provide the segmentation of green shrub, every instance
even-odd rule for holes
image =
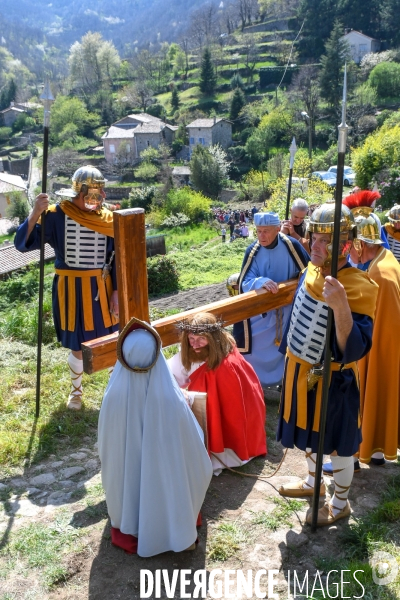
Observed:
[[[12,134],[12,129],[9,127],[0,127],[0,142],[4,142],[10,139],[10,138]]]
[[[381,128],[368,136],[363,145],[353,150],[352,163],[356,173],[356,182],[358,186],[365,189],[372,180],[384,169],[395,167],[400,162],[400,123],[396,121],[400,118],[400,113],[396,112],[386,120]]]
[[[133,208],[138,207],[143,208],[146,213],[150,211],[151,204],[155,194],[156,190],[155,186],[148,186],[146,187],[138,188],[134,188],[129,195],[129,199],[130,207]]]
[[[4,310],[19,302],[25,303],[38,296],[39,282],[39,272],[37,267],[29,267],[27,271],[23,273],[16,273],[7,279],[0,282],[0,310]],[[46,277],[45,284],[48,290],[51,288],[51,281]]]
[[[178,213],[182,213],[188,216],[191,221],[195,223],[207,219],[210,213],[211,200],[199,192],[196,192],[187,187],[176,189],[174,188],[169,191],[164,203],[163,210],[166,216],[171,215],[177,215]]]
[[[24,193],[19,191],[10,192],[10,204],[6,210],[6,215],[10,220],[18,219],[18,223],[22,224],[29,215],[30,209],[27,199]]]
[[[135,170],[135,174],[136,178],[147,181],[155,178],[158,172],[158,169],[156,165],[146,162],[141,163]]]
[[[148,284],[148,291],[150,295],[161,294],[177,291],[179,288],[179,275],[175,261],[167,256],[157,256],[148,259],[147,262]]]
[[[383,62],[375,66],[369,77],[369,83],[376,91],[380,98],[388,98],[397,97],[400,93],[400,64],[389,62]]]

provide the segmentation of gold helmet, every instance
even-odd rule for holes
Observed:
[[[96,211],[101,210],[104,194],[102,191],[107,181],[99,170],[95,166],[87,165],[76,170],[72,177],[72,183],[71,188],[66,188],[56,191],[57,195],[72,199],[77,197],[82,191],[85,195],[84,198],[86,209]]]
[[[386,215],[391,223],[395,223],[400,222],[400,205],[396,204],[386,213]]]
[[[236,273],[229,276],[226,283],[226,286],[231,297],[239,294],[239,288],[238,284],[240,275],[240,273]]]
[[[380,226],[378,222],[379,218],[373,214],[369,214],[371,215],[365,217],[360,215],[356,216],[355,220],[357,228],[357,239],[353,242],[355,247],[358,248],[361,246],[357,243],[360,240],[370,244],[378,245],[383,243],[380,236]]]
[[[332,242],[334,226],[335,206],[335,202],[326,202],[316,209],[311,216],[308,225],[308,232],[310,234],[310,245],[312,248],[312,233],[327,233],[331,234],[331,242],[327,247],[328,256],[324,262],[323,268],[327,268],[331,266],[332,252]],[[346,206],[342,204],[341,209],[340,232],[340,237],[339,258],[344,258],[350,252],[351,242],[357,235],[357,230],[353,215],[350,210]]]

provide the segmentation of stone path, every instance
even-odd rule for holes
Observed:
[[[4,532],[10,524],[10,519],[15,521],[13,527],[25,524],[27,519],[32,517],[39,518],[58,506],[75,502],[79,500],[79,496],[84,495],[86,490],[100,482],[100,464],[97,451],[97,445],[92,438],[86,436],[85,440],[90,448],[84,446],[77,451],[62,456],[50,455],[49,459],[39,465],[24,468],[19,475],[3,478],[0,483],[0,493],[12,491],[8,502],[3,504],[3,509],[0,513],[0,532]],[[77,492],[82,488],[82,494]]]

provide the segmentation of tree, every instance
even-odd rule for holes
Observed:
[[[144,112],[146,112],[146,109],[152,104],[153,100],[154,93],[148,82],[144,80],[139,80],[123,89],[123,96],[124,102],[133,107],[138,107]]]
[[[240,88],[236,88],[233,94],[230,106],[229,118],[234,121],[237,119],[241,110],[245,104],[245,98],[243,93]]]
[[[217,83],[216,78],[214,67],[212,62],[210,49],[206,48],[204,52],[201,64],[200,83],[200,91],[204,94],[209,96],[213,95]]]
[[[173,112],[175,112],[179,109],[180,103],[179,95],[178,91],[176,87],[173,87],[171,94],[171,107]]]
[[[193,151],[190,163],[191,175],[191,180],[197,190],[209,197],[213,198],[217,198],[223,186],[224,174],[218,161],[210,152],[209,150],[201,145],[197,145]]]
[[[9,199],[10,203],[6,211],[6,214],[9,219],[17,219],[20,226],[29,215],[30,209],[26,196],[23,192],[16,191],[9,194]]]
[[[80,135],[84,135],[90,132],[92,128],[99,124],[99,119],[97,115],[88,111],[83,101],[78,98],[58,95],[52,107],[51,114],[52,123],[50,131],[53,142],[57,142],[59,134],[64,130],[64,128],[73,124],[76,126],[76,134]]]
[[[310,119],[308,125],[313,133],[315,130],[315,118],[318,105],[320,98],[319,75],[319,71],[317,67],[313,65],[306,65],[301,67],[294,77],[289,91],[292,98],[300,104],[299,108],[303,111],[306,109]]]
[[[247,70],[248,82],[252,82],[254,70],[259,57],[258,47],[255,41],[254,35],[250,34],[243,35],[244,40],[244,44],[243,46],[245,59],[244,60]]]
[[[120,63],[120,58],[118,52],[112,43],[104,40],[99,32],[95,33],[89,32],[83,36],[80,42],[77,41],[71,46],[68,61],[70,69],[70,75],[73,85],[81,89],[84,94],[89,94],[97,91],[105,85],[110,85],[113,79],[119,71]]]
[[[347,42],[342,39],[343,33],[343,29],[341,23],[336,19],[331,34],[325,46],[325,53],[321,58],[321,70],[320,77],[321,95],[334,109],[338,106],[342,96],[343,78],[343,68],[346,61],[349,57],[349,46]]]
[[[14,79],[11,79],[8,84],[2,90],[0,94],[0,110],[2,110],[9,107],[11,102],[16,100],[17,92],[17,87],[15,83]]]
[[[377,94],[380,99],[391,98],[397,98],[400,93],[400,64],[392,62],[382,62],[374,67],[369,77],[369,83],[372,88],[375,89]]]

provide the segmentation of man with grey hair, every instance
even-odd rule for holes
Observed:
[[[304,248],[308,253],[310,250],[309,241],[306,236],[307,228],[305,220],[308,210],[308,204],[303,198],[296,198],[293,203],[291,209],[291,219],[282,221],[281,232],[297,240]]]

